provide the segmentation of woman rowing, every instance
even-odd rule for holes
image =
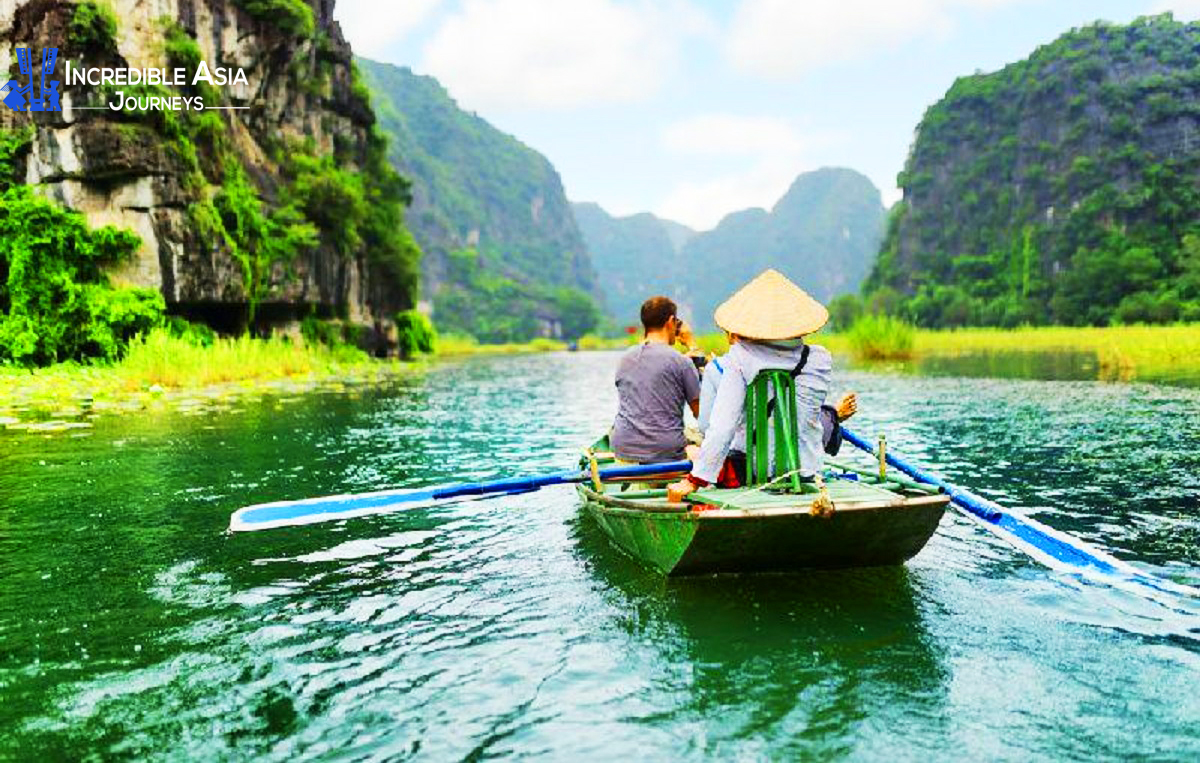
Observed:
[[[769,268],[716,309],[715,322],[736,340],[719,363],[720,377],[710,408],[705,406],[703,421],[706,429],[703,443],[687,478],[669,486],[669,500],[677,501],[698,488],[718,482],[744,482],[744,456],[729,458],[737,443],[744,452],[745,423],[744,406],[746,389],[760,371],[772,369],[790,370],[795,378],[797,398],[798,447],[801,479],[809,479],[821,470],[825,438],[821,409],[829,389],[833,358],[823,346],[805,344],[802,337],[821,328],[829,318],[827,309],[781,274]],[[845,418],[856,410],[856,400],[851,394],[840,401],[835,419]]]

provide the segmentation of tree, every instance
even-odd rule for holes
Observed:
[[[831,328],[836,331],[843,332],[849,329],[862,315],[864,311],[863,301],[859,296],[852,294],[846,294],[835,297],[828,306],[830,317]]]
[[[568,339],[576,339],[595,329],[600,319],[600,312],[593,298],[578,289],[572,288],[564,288],[558,290],[555,296],[555,300],[560,322],[563,338]]]

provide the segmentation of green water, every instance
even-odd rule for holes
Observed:
[[[223,534],[231,510],[260,501],[561,469],[608,423],[616,400],[611,381],[616,353],[478,359],[367,393],[246,402],[231,412],[102,419],[83,433],[0,435],[0,759],[445,760],[514,756],[550,759],[782,759],[931,760],[1198,759],[1200,748],[1200,603],[1183,600],[1157,603],[1043,568],[957,515],[949,514],[927,548],[904,568],[786,576],[662,580],[613,550],[567,488],[343,523],[229,537]],[[837,381],[860,392],[862,434],[886,433],[892,449],[1159,575],[1200,584],[1200,390],[1138,385],[849,373]]]

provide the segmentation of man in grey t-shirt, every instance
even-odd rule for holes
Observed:
[[[694,352],[690,329],[676,316],[676,305],[667,297],[652,297],[641,306],[641,319],[646,332],[644,341],[626,351],[620,362],[616,376],[619,399],[618,411],[610,436],[610,442],[617,457],[623,460],[640,463],[655,463],[679,460],[685,457],[683,410],[685,404],[698,414],[700,383],[697,370],[691,359],[673,349],[676,339],[682,340]]]

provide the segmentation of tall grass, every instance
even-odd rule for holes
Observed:
[[[601,337],[594,334],[586,334],[578,340],[578,348],[582,350],[616,350],[625,348],[637,343],[641,340],[641,334],[628,334],[617,337]]]
[[[807,343],[823,346],[833,352],[845,352],[849,350],[849,346],[846,335],[833,333],[817,333],[804,337]],[[697,344],[705,353],[720,356],[725,354],[729,348],[727,336],[724,332],[719,332],[701,335],[697,337]]]
[[[913,355],[915,328],[901,319],[885,315],[868,315],[860,318],[853,324],[847,333],[847,338],[855,356],[862,359],[873,360],[899,360],[910,359]]]
[[[365,352],[348,345],[331,347],[291,342],[283,338],[255,339],[247,336],[216,339],[211,346],[205,347],[174,337],[164,330],[155,330],[131,342],[126,355],[116,366],[116,372],[125,378],[128,386],[135,388],[155,384],[165,387],[202,386],[232,381],[286,377],[309,373],[335,371],[340,367],[367,363],[371,360]]]
[[[1026,327],[1012,330],[975,328],[950,331],[918,331],[916,346],[921,354],[946,354],[1002,350],[1034,352],[1051,352],[1066,351],[1095,353],[1101,377],[1111,379],[1127,379],[1200,373],[1200,324],[1140,325],[1097,327]]]
[[[567,349],[567,344],[561,341],[545,338],[536,338],[526,343],[481,344],[473,337],[464,335],[448,334],[439,336],[435,345],[435,356],[450,357],[478,355],[515,354],[519,353],[561,351]]]
[[[12,425],[14,421],[49,416],[58,418],[78,416],[86,411],[140,409],[148,400],[167,396],[185,396],[194,390],[225,385],[236,387],[235,394],[253,389],[259,383],[295,378],[300,386],[328,379],[355,380],[383,378],[407,367],[399,363],[375,360],[356,348],[345,345],[332,348],[322,345],[308,345],[283,339],[217,339],[209,346],[201,346],[158,328],[130,343],[125,357],[118,362],[89,364],[65,363],[30,369],[0,365],[0,427]]]

